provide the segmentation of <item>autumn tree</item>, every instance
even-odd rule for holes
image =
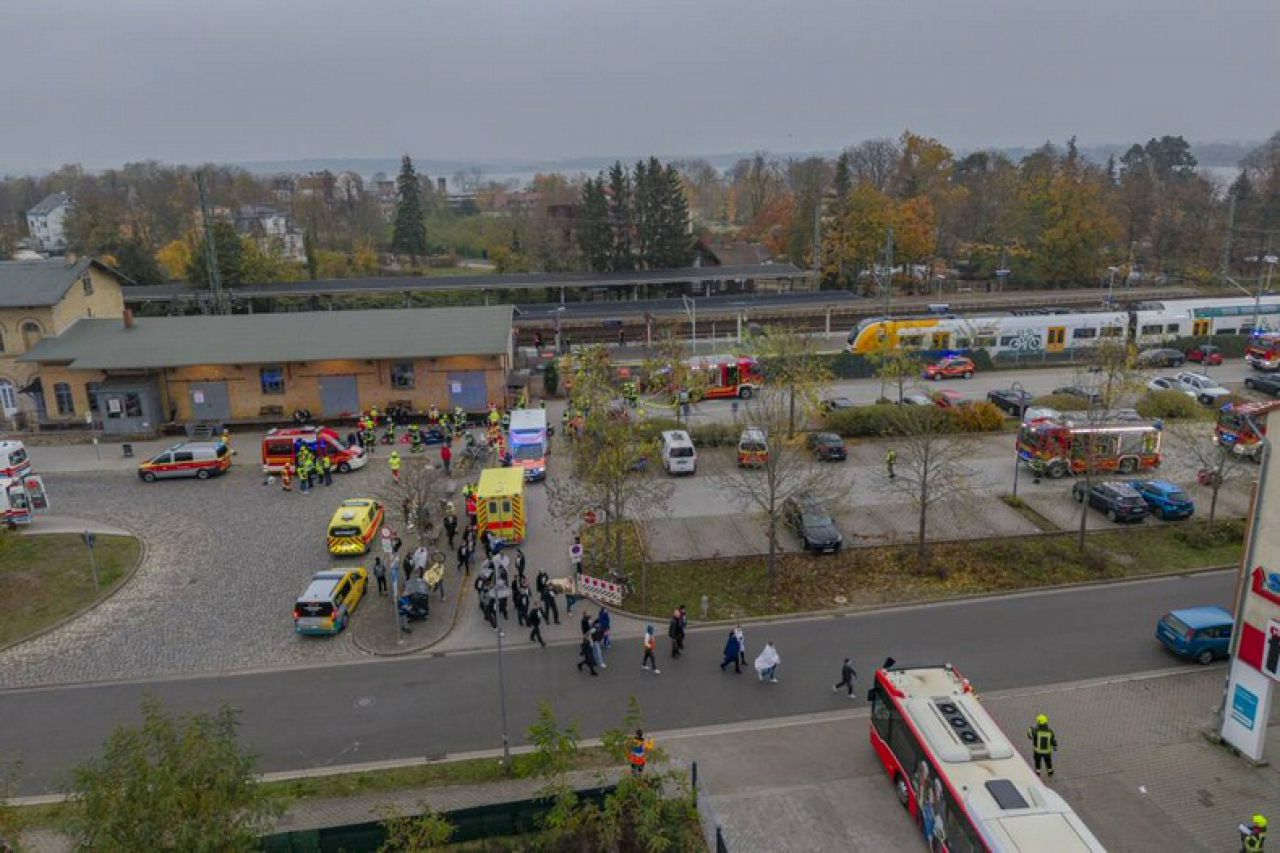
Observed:
[[[833,378],[828,360],[819,352],[815,337],[785,327],[771,326],[763,330],[762,334],[752,339],[752,354],[758,358],[767,376],[767,386],[784,390],[787,400],[786,435],[789,440],[794,436],[798,416],[802,418],[817,411],[821,393]]]
[[[930,559],[927,543],[928,522],[931,510],[940,504],[958,499],[971,492],[973,471],[966,463],[972,452],[971,446],[954,434],[950,412],[934,406],[914,407],[903,406],[893,414],[892,425],[894,449],[898,451],[895,466],[895,476],[888,481],[890,486],[904,496],[915,510],[917,519],[916,552],[917,570],[922,573],[929,571]],[[939,564],[935,570],[939,578],[946,578],[947,566]]]
[[[418,177],[409,154],[405,154],[402,158],[401,168],[397,180],[397,194],[398,198],[391,244],[392,251],[401,254],[405,254],[415,259],[427,254],[427,238],[420,194],[421,190]]]
[[[875,264],[883,248],[886,235],[893,223],[894,213],[892,201],[868,182],[857,184],[838,206],[824,235],[824,278],[844,284],[858,281],[859,274]]]
[[[887,384],[896,386],[897,398],[896,402],[901,405],[904,399],[907,383],[920,375],[921,367],[920,362],[910,353],[895,345],[887,335],[877,341],[874,348],[866,355],[874,371],[874,375],[880,380],[880,399],[886,399],[885,390]]]
[[[888,191],[895,180],[895,175],[900,157],[898,146],[892,139],[877,138],[864,141],[847,150],[853,184],[865,183],[882,193]]]
[[[1210,529],[1214,527],[1220,491],[1226,484],[1246,478],[1251,474],[1240,457],[1231,452],[1230,447],[1214,440],[1213,430],[1203,421],[1187,421],[1165,426],[1166,439],[1172,447],[1166,447],[1166,452],[1173,451],[1195,466],[1199,481],[1210,490],[1210,501],[1207,524]]]

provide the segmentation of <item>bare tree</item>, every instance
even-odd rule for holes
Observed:
[[[886,191],[892,181],[900,156],[898,145],[894,140],[886,138],[879,138],[866,140],[847,150],[851,172],[855,183],[865,182],[882,192]]]
[[[908,352],[891,345],[886,338],[879,341],[874,349],[868,353],[868,359],[880,381],[880,399],[886,399],[885,389],[888,384],[895,384],[897,392],[897,403],[901,404],[904,398],[907,384],[919,376],[921,369],[920,362]]]
[[[767,569],[771,586],[776,584],[779,529],[788,499],[809,496],[819,501],[832,501],[846,486],[839,481],[836,466],[815,462],[807,452],[803,436],[787,437],[792,395],[783,387],[768,385],[744,407],[743,424],[763,431],[768,439],[768,454],[758,467],[733,466],[712,476],[716,484],[730,495],[764,515],[768,542]]]
[[[1211,497],[1207,523],[1210,529],[1215,524],[1219,494],[1223,486],[1229,482],[1245,478],[1249,472],[1238,457],[1227,447],[1215,441],[1211,428],[1207,428],[1204,422],[1189,421],[1172,425],[1166,430],[1179,453],[1197,468],[1197,480],[1210,490]]]
[[[399,480],[389,479],[377,490],[376,495],[387,507],[387,519],[407,519],[407,526],[417,531],[419,542],[437,550],[441,528],[439,524],[443,503],[453,497],[452,483],[445,477],[442,469],[436,467],[423,455],[405,454]]]
[[[790,439],[794,437],[798,414],[817,411],[820,393],[832,377],[827,361],[818,353],[815,337],[781,327],[768,327],[764,334],[755,339],[755,353],[760,359],[768,375],[768,384],[785,391],[787,400],[786,436]]]
[[[972,490],[970,479],[973,472],[964,462],[971,450],[968,444],[955,436],[952,430],[950,413],[936,407],[904,407],[893,415],[892,425],[898,436],[895,441],[902,452],[896,455],[893,478],[889,480],[891,486],[906,497],[917,512],[916,568],[922,573],[929,569],[927,534],[929,511],[939,504],[961,497]],[[946,577],[946,566],[938,566],[938,577]]]

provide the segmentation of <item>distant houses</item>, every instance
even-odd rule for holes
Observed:
[[[26,213],[29,234],[34,242],[33,248],[45,253],[59,254],[65,251],[67,247],[65,228],[65,221],[73,205],[73,201],[70,195],[64,192],[56,192],[47,196]]]
[[[290,261],[301,262],[306,260],[304,233],[296,224],[291,216],[268,205],[245,205],[238,209],[234,218],[234,225],[239,236],[253,240],[264,253],[273,254]]]

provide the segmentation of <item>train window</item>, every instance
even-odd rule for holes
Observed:
[[[959,337],[956,342],[957,348],[962,349],[966,349],[971,346],[971,342],[969,338],[965,337]]]
[[[1101,331],[1101,337],[1107,338],[1110,337],[1121,337],[1123,333],[1123,328],[1118,326],[1112,326],[1108,327],[1104,327]]]
[[[1146,335],[1158,335],[1162,333],[1163,329],[1162,325],[1158,324],[1152,325],[1143,325],[1141,328],[1141,334]]]
[[[1233,328],[1223,328],[1216,330],[1215,334],[1222,335],[1233,335],[1237,333],[1237,330]]]
[[[996,338],[993,336],[978,336],[973,343],[976,348],[993,348],[996,344]]]
[[[899,343],[902,348],[920,348],[922,345],[923,336],[917,335],[908,336],[904,335],[899,335]]]
[[[1167,334],[1178,334],[1180,331],[1180,324],[1176,323],[1166,324],[1165,330]]]
[[[1087,339],[1096,338],[1098,334],[1098,330],[1095,328],[1078,328],[1073,331],[1072,337],[1075,339]]]

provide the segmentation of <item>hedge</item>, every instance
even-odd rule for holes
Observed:
[[[1208,410],[1195,399],[1180,391],[1174,390],[1149,390],[1136,404],[1135,409],[1142,417],[1162,420],[1185,419],[1204,419]]]
[[[1068,394],[1049,394],[1032,399],[1032,406],[1049,408],[1061,411],[1082,411],[1088,409],[1089,403],[1084,398]]]
[[[875,437],[900,436],[909,432],[909,422],[905,416],[912,411],[922,412],[927,410],[888,404],[876,404],[832,411],[825,416],[824,423],[826,429],[847,437]],[[981,401],[953,409],[935,410],[942,419],[945,432],[962,433],[994,432],[1003,428],[1005,421],[1004,413],[989,402]]]

